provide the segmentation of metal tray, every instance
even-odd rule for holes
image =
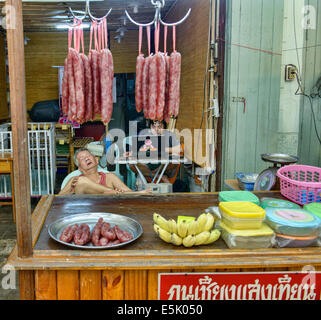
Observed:
[[[48,232],[51,238],[58,242],[62,244],[73,248],[86,249],[115,249],[121,247],[130,243],[134,241],[140,237],[143,233],[143,229],[141,224],[135,220],[126,216],[116,214],[108,213],[83,213],[81,214],[75,214],[63,217],[50,224],[48,228]],[[64,242],[59,239],[62,231],[69,225],[85,223],[89,225],[91,232],[94,227],[100,217],[101,217],[113,227],[116,223],[121,229],[125,230],[131,234],[133,238],[129,241],[111,246],[95,246],[90,242],[85,245],[77,245],[72,242],[68,243]]]
[[[263,154],[261,155],[261,159],[264,161],[273,163],[286,165],[291,164],[298,162],[298,157],[286,154],[274,153],[270,154]]]

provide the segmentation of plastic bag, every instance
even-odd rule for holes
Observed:
[[[60,113],[59,104],[59,100],[49,100],[47,101],[41,101],[34,104],[31,110],[28,110],[28,113],[32,121],[37,122],[57,122],[59,119]]]

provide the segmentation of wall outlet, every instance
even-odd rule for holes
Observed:
[[[297,70],[296,66],[291,64],[289,64],[285,66],[285,81],[293,81],[295,79]]]

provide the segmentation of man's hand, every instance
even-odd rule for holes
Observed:
[[[136,192],[139,193],[152,193],[152,188],[149,188],[149,189],[138,191]]]
[[[71,184],[70,189],[70,193],[73,194],[75,193],[75,189],[78,181],[79,180],[79,176],[77,176],[73,178]]]

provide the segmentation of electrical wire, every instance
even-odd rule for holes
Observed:
[[[301,69],[299,55],[297,41],[296,23],[295,10],[295,1],[297,0],[292,0],[293,8],[293,16],[294,30],[295,48],[297,57],[297,61],[298,65],[296,73],[296,78],[298,85],[298,87],[295,93],[295,95],[299,95],[308,98],[310,104],[314,127],[317,138],[321,146],[321,139],[317,129],[315,113],[313,108],[313,104],[312,99],[315,96],[305,94],[305,90],[302,86]]]
[[[299,79],[297,71],[296,73],[296,77],[298,84],[298,88],[295,94],[296,95],[304,96],[304,97],[308,98],[310,105],[312,115],[314,126],[315,132],[318,140],[321,146],[321,138],[319,134],[317,129],[315,113],[313,107],[312,97],[304,92],[304,90],[302,87],[301,81]],[[299,91],[300,89],[300,93]]]

